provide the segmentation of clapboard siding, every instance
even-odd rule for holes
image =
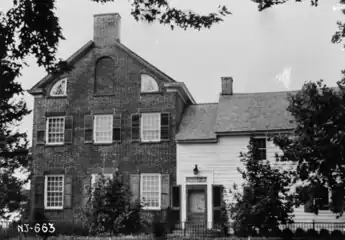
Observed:
[[[178,173],[194,169],[193,168],[196,163],[200,171],[207,170],[213,170],[213,184],[221,184],[227,189],[232,188],[234,183],[238,184],[242,184],[242,178],[237,169],[238,167],[242,168],[244,167],[240,160],[240,152],[247,152],[247,146],[249,142],[249,137],[245,136],[230,136],[226,137],[219,137],[218,142],[216,143],[199,143],[177,144],[177,184],[183,184],[182,174]],[[328,211],[320,211],[318,215],[304,212],[304,207],[303,206],[294,209],[294,220],[297,222],[310,222],[314,221],[319,222],[345,222],[345,216],[336,219],[336,215]],[[267,158],[273,165],[285,168],[290,168],[294,166],[290,163],[277,163],[275,160],[275,154],[281,152],[271,141],[267,141]],[[226,193],[225,198],[227,202],[231,201],[230,195]]]

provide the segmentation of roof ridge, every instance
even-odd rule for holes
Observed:
[[[300,91],[301,90],[291,90],[287,91],[273,91],[259,92],[255,92],[239,93],[233,93],[233,95],[248,95],[263,94],[268,94],[279,93],[283,94],[284,93],[288,93]],[[232,96],[230,95],[225,95],[227,96]],[[223,96],[224,96],[224,95],[220,95]]]
[[[210,105],[211,104],[218,105],[218,102],[211,102],[207,103],[197,103],[190,106],[201,105]]]

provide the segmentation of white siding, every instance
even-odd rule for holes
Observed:
[[[249,143],[249,137],[245,136],[229,136],[225,137],[220,137],[217,143],[199,143],[177,144],[177,184],[183,185],[185,176],[182,172],[192,171],[196,163],[202,176],[203,170],[213,171],[213,177],[212,184],[222,184],[227,189],[232,188],[234,183],[241,184],[243,179],[237,170],[238,167],[243,168],[243,165],[240,161],[239,152],[247,152],[247,146]],[[302,206],[294,210],[295,222],[309,222],[313,221],[320,222],[345,222],[345,216],[344,216],[336,220],[336,215],[328,211],[320,211],[318,215],[304,212],[304,207]],[[275,162],[275,153],[280,151],[272,142],[267,142],[267,158],[271,163]],[[230,201],[230,196],[225,196],[225,201]],[[278,163],[289,167],[292,164]],[[211,208],[211,202],[208,202],[208,208]]]

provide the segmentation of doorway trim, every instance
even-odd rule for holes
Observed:
[[[189,202],[189,198],[190,190],[202,190],[204,191],[205,207],[204,214],[204,218],[203,220],[204,224],[207,224],[207,216],[208,206],[207,195],[208,197],[207,190],[207,184],[199,184],[195,185],[190,184],[186,185],[186,215],[188,219]]]

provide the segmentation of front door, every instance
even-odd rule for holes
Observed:
[[[205,193],[206,192],[202,189],[193,189],[189,191],[188,198],[188,212],[191,213],[204,213],[206,208]]]

